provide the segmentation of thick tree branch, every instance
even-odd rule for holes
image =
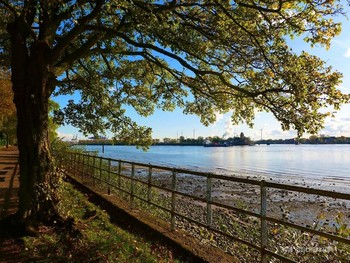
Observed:
[[[88,2],[88,0],[77,0],[76,2],[69,7],[66,11],[59,14],[53,16],[53,22],[58,21],[60,22],[71,17],[72,13],[76,8],[77,6],[81,6]]]
[[[58,76],[60,75],[73,65],[73,63],[79,59],[79,58],[83,58],[84,56],[88,55],[90,50],[99,40],[102,37],[100,33],[96,33],[95,35],[91,36],[91,38],[86,41],[82,46],[73,52],[68,54],[59,61],[55,66],[55,75]]]
[[[194,92],[199,93],[203,95],[208,98],[215,100],[214,94],[219,94],[211,90],[211,86],[207,83],[207,81],[200,76],[198,76],[201,80],[201,84],[206,86],[208,92],[195,86],[187,81],[185,77],[184,79],[181,73],[176,74],[176,72],[165,65],[158,60],[157,58],[146,52],[144,52],[142,56],[147,60],[152,63],[156,65],[160,68],[168,72],[168,73],[174,77],[174,79],[187,86],[193,90]],[[178,99],[180,102],[179,98]]]
[[[257,10],[267,13],[280,13],[280,12],[282,8],[283,1],[282,0],[278,0],[278,7],[275,9],[268,8],[264,7],[258,5],[253,2],[252,4],[249,4],[238,1],[235,2],[240,6]]]
[[[32,25],[35,19],[37,11],[36,5],[36,1],[32,0],[29,0],[25,2],[25,5],[23,9],[22,14],[25,18],[26,21],[28,25]]]
[[[20,12],[18,10],[17,11],[15,7],[11,5],[8,1],[0,0],[0,4],[1,4],[13,14],[15,18],[18,18],[20,16]]]
[[[269,67],[274,71],[276,71],[275,67],[274,69],[274,64],[271,62],[266,53],[266,52],[260,43],[256,36],[255,36],[248,30],[237,21],[236,20],[226,9],[226,8],[216,1],[215,1],[217,4],[228,18],[229,18],[240,28],[249,35],[259,49],[265,60],[268,64]]]
[[[194,73],[198,76],[207,75],[213,75],[218,76],[222,83],[235,90],[243,93],[250,96],[254,96],[254,93],[234,85],[225,79],[225,77],[219,72],[211,70],[201,70],[192,66],[189,63],[179,56],[166,50],[154,45],[146,43],[140,43],[133,40],[125,34],[114,30],[114,29],[90,26],[86,27],[94,30],[98,30],[106,32],[107,34],[119,37],[126,41],[129,44],[135,47],[149,49],[164,55],[177,61],[183,66],[188,69]]]
[[[84,17],[80,19],[79,20],[74,28],[62,38],[60,39],[58,43],[53,49],[51,55],[52,61],[57,61],[62,55],[71,42],[75,40],[85,29],[87,23],[96,18],[99,14],[105,1],[103,0],[94,1],[96,2],[95,8],[91,11],[91,13]]]

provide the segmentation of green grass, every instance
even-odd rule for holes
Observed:
[[[143,238],[130,233],[110,223],[109,216],[102,210],[87,201],[83,194],[73,189],[71,185],[67,183],[62,183],[60,190],[60,194],[62,198],[59,208],[61,214],[68,218],[74,218],[74,225],[73,229],[68,227],[41,227],[39,237],[24,237],[24,243],[25,247],[24,256],[33,260],[33,262],[181,262],[178,260],[174,259],[173,253],[165,247],[159,244],[147,242]]]

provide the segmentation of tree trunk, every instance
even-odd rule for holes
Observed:
[[[53,89],[54,77],[50,74],[49,53],[49,48],[45,41],[36,40],[30,44],[30,49],[27,47],[25,31],[20,19],[8,25],[8,31],[11,37],[11,63],[14,100],[17,110],[17,136],[19,152],[20,176],[20,180],[18,218],[25,226],[33,226],[36,222],[47,218],[53,210],[54,191],[52,188],[52,178],[50,177],[52,169],[48,135],[48,103],[49,97]]]
[[[19,205],[18,214],[21,220],[34,222],[42,212],[48,211],[49,207],[44,207],[44,203],[50,200],[50,185],[49,176],[51,168],[49,143],[48,138],[48,125],[47,100],[36,96],[38,94],[22,97],[14,95],[17,109],[17,118],[18,120],[17,133],[19,153],[20,173]],[[35,79],[38,77],[32,76],[32,81],[37,84],[27,85],[27,89],[32,90],[39,86],[40,79]]]

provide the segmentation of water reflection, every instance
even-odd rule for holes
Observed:
[[[218,147],[182,146],[157,146],[151,147],[147,153],[130,146],[105,146],[105,152],[103,156],[112,158],[177,167],[181,167],[211,171],[224,171],[228,173],[262,175],[275,176],[311,178],[345,178],[350,179],[348,166],[350,162],[350,146],[346,145],[273,145],[267,146],[263,145],[257,146]],[[91,150],[101,150],[101,146],[87,146]]]

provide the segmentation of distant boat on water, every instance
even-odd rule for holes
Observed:
[[[226,143],[213,143],[209,142],[211,143],[204,143],[204,145],[202,146],[207,147],[225,147],[232,146],[234,145],[229,145]]]
[[[206,141],[205,139],[203,146],[206,147],[223,147],[240,146],[247,146],[245,145],[251,146],[255,144],[250,141],[251,140],[245,140],[237,137],[232,140],[229,140],[217,142],[213,142],[207,139]]]

